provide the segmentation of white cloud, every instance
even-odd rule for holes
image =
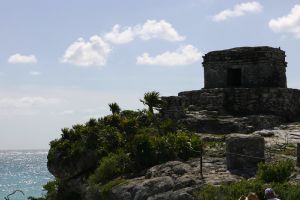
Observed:
[[[185,40],[185,37],[180,35],[173,27],[172,24],[169,23],[164,20],[157,21],[155,20],[148,20],[143,24],[141,25],[139,24],[133,27],[129,27],[121,28],[118,24],[113,27],[111,32],[105,34],[104,38],[108,41],[109,41],[115,44],[123,44],[128,43],[132,41],[136,38],[139,38],[143,40],[158,39],[166,40],[172,42],[182,41]]]
[[[42,72],[34,71],[30,71],[29,74],[33,76],[39,76],[41,73]]]
[[[134,39],[135,35],[134,30],[133,32],[132,27],[123,28],[122,31],[123,32],[120,32],[121,28],[118,24],[113,27],[111,32],[105,34],[104,38],[109,41],[115,44],[122,44],[131,42]]]
[[[67,63],[73,64],[81,66],[92,66],[90,65],[98,66],[102,66],[106,64],[107,58],[110,52],[111,52],[111,48],[109,44],[104,41],[103,40],[100,36],[95,35],[91,37],[90,37],[89,41],[86,41],[82,38],[80,38],[75,42],[68,47],[63,57],[62,62]]]
[[[8,63],[13,64],[35,64],[37,63],[37,59],[36,59],[35,55],[22,55],[18,53],[17,54],[11,55],[8,59]]]
[[[280,17],[276,19],[271,19],[269,23],[269,27],[275,32],[290,33],[292,33],[295,37],[300,38],[300,5],[295,5],[291,10],[289,14],[285,16]]]
[[[174,52],[170,52],[168,51],[158,55],[152,57],[147,53],[142,54],[142,55],[137,57],[136,63],[138,64],[149,65],[163,65],[167,66],[184,65],[188,65],[193,63],[201,59],[202,53],[198,51],[199,50],[191,45],[187,45],[178,49]]]
[[[248,2],[235,5],[233,9],[227,9],[220,12],[214,16],[213,17],[213,21],[219,22],[220,21],[224,21],[230,18],[242,16],[248,13],[258,13],[262,11],[263,10],[263,6],[258,2],[254,1],[252,2]]]
[[[0,107],[5,107],[3,108],[11,107],[20,108],[36,106],[42,106],[58,104],[62,101],[61,100],[57,98],[49,98],[38,96],[24,96],[26,97],[22,97],[16,98],[18,97],[5,98],[1,98],[0,101]]]
[[[141,27],[137,26],[136,29],[137,34],[141,39],[146,40],[157,38],[173,42],[186,40],[185,39],[185,37],[178,34],[176,30],[174,29],[172,25],[164,20],[159,21],[159,22],[155,20],[146,20],[148,21],[142,25],[144,26]]]

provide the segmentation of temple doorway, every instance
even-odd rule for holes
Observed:
[[[227,74],[227,85],[230,87],[240,87],[241,85],[241,69],[228,69]]]

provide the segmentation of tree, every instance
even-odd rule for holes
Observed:
[[[121,109],[118,104],[114,102],[115,103],[112,103],[108,104],[110,108],[110,110],[112,113],[113,114],[119,114],[121,110]]]
[[[158,110],[161,106],[162,104],[162,100],[161,100],[159,92],[153,91],[149,92],[147,92],[144,94],[144,98],[139,100],[143,103],[143,104],[148,106],[149,111],[152,115],[154,113],[154,109]]]

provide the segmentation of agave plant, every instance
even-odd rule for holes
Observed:
[[[117,103],[115,102],[113,103],[108,104],[111,112],[113,113],[111,114],[119,114],[121,110],[121,109]]]
[[[156,110],[160,108],[162,104],[162,100],[161,100],[159,92],[153,91],[149,92],[147,92],[144,94],[144,98],[139,100],[143,103],[143,104],[148,106],[148,109],[151,114],[155,113],[154,112],[154,109],[156,109]]]

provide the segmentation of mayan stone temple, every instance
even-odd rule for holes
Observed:
[[[271,128],[281,123],[285,122],[296,121],[300,115],[300,90],[287,88],[286,69],[287,65],[285,52],[279,48],[275,48],[264,46],[259,47],[242,47],[210,52],[203,56],[204,80],[204,88],[200,90],[180,92],[178,96],[162,97],[167,102],[167,106],[163,111],[164,115],[184,124],[191,130],[199,132],[222,133],[229,133],[233,132],[248,133],[260,129]]]

